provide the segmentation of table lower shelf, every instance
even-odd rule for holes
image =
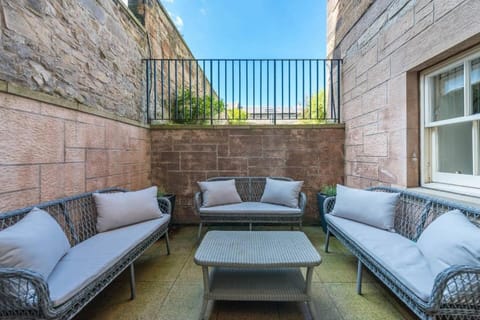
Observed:
[[[209,277],[210,281],[210,291],[205,294],[205,298],[212,300],[233,300],[256,301],[309,301],[309,297],[306,293],[306,282],[301,272],[300,268],[257,269],[239,268],[223,268],[217,267],[211,269]]]

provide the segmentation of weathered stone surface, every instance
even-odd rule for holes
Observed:
[[[39,175],[40,171],[39,166],[0,166],[0,194],[3,193],[22,190],[28,189],[39,188]]]
[[[174,217],[177,222],[189,222],[196,221],[193,211],[192,203],[193,195],[198,189],[196,182],[204,180],[209,177],[224,176],[286,176],[303,181],[309,198],[307,208],[307,220],[316,218],[315,194],[323,184],[343,182],[344,155],[344,129],[327,127],[309,128],[268,128],[215,129],[207,128],[203,130],[158,129],[152,131],[152,184],[161,185],[170,192],[176,193],[177,199],[181,204]],[[184,143],[190,140],[195,140],[194,144]],[[174,137],[180,137],[177,145]]]
[[[9,109],[0,108],[0,157],[2,164],[32,164],[56,162],[64,162],[64,124],[61,120],[29,113],[21,112]]]
[[[108,153],[104,150],[97,150],[87,149],[86,154],[86,177],[89,178],[107,176],[108,174]]]
[[[66,164],[59,164],[41,165],[41,200],[44,201],[53,200],[62,197],[81,193],[85,191],[85,168],[83,163],[70,163]]]
[[[40,195],[39,188],[35,188],[37,189],[32,189],[24,190],[8,193],[4,193],[0,194],[0,212],[21,208],[36,204],[40,202]]]
[[[76,122],[67,121],[65,124],[65,141],[66,147],[77,148],[105,148],[105,127],[91,124]]]

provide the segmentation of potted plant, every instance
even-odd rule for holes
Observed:
[[[321,226],[324,232],[326,233],[327,229],[327,227],[324,215],[325,215],[323,204],[324,206],[324,203],[325,199],[329,197],[336,196],[336,185],[325,185],[321,187],[320,192],[317,193],[317,201]]]
[[[168,199],[170,201],[171,205],[171,216],[170,225],[172,221],[173,220],[173,216],[175,205],[175,201],[176,197],[175,194],[169,193],[168,194],[163,186],[158,186],[157,189],[157,198],[164,197]]]

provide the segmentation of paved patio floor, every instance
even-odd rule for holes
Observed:
[[[198,319],[201,307],[203,286],[201,268],[192,261],[196,248],[196,226],[181,226],[171,232],[171,255],[167,256],[163,239],[154,244],[135,264],[136,272],[137,296],[134,301],[129,301],[129,283],[128,272],[125,272],[91,302],[75,319],[142,319],[181,320]],[[320,320],[349,319],[387,320],[392,319],[416,319],[416,317],[368,272],[364,273],[363,295],[357,295],[355,291],[356,267],[356,259],[335,239],[331,238],[331,252],[327,254],[323,253],[324,234],[319,227],[304,227],[304,231],[322,256],[322,264],[315,269],[312,286],[315,308]],[[215,302],[210,320],[281,320],[310,319],[305,307],[302,303],[288,302]],[[268,227],[268,229],[285,230],[285,228]]]

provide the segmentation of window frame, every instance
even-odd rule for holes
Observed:
[[[421,72],[420,75],[420,120],[421,128],[420,132],[421,150],[421,168],[420,173],[422,186],[430,187],[452,191],[458,190],[459,193],[465,193],[466,190],[476,195],[480,195],[480,113],[472,114],[473,109],[471,83],[471,62],[480,57],[480,46],[469,51],[445,61]],[[441,172],[438,169],[437,149],[438,145],[438,128],[445,125],[463,123],[472,123],[472,175]],[[463,65],[464,93],[464,112],[463,116],[442,120],[432,121],[432,79],[437,75]]]

